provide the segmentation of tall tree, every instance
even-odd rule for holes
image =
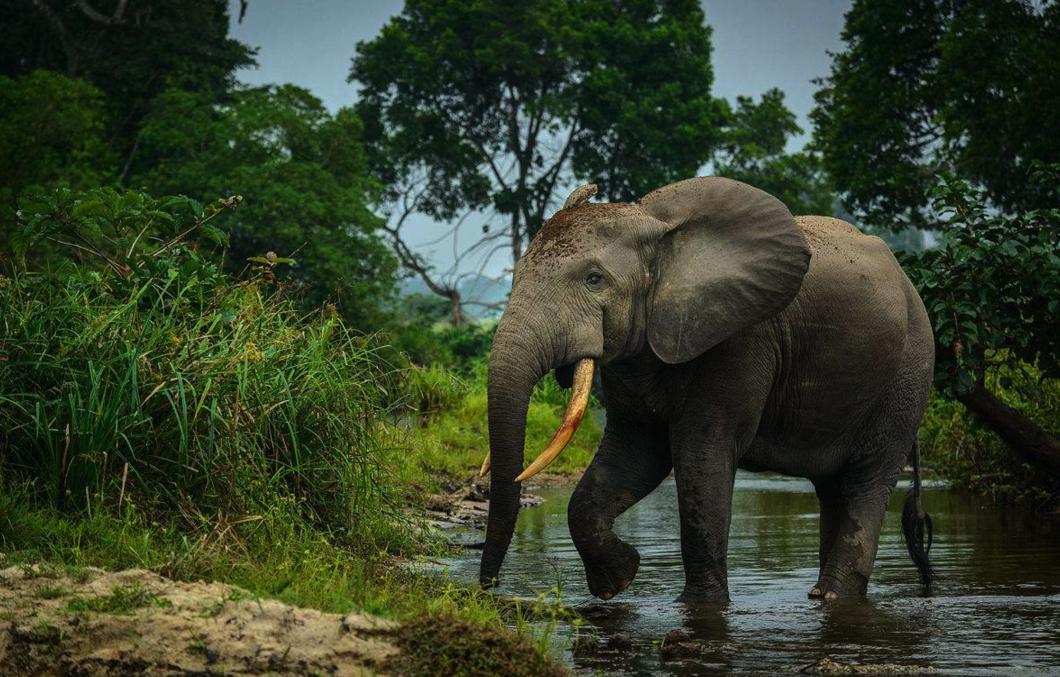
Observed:
[[[308,91],[289,84],[233,92],[224,104],[213,103],[209,96],[173,89],[158,96],[142,130],[142,169],[130,181],[157,194],[187,194],[205,201],[240,193],[244,204],[225,222],[231,234],[227,264],[236,271],[247,265],[247,259],[271,252],[296,259],[296,265],[283,273],[284,277],[301,288],[300,294],[308,306],[334,301],[345,317],[363,329],[372,329],[378,323],[377,310],[390,298],[395,282],[396,260],[377,232],[381,222],[368,207],[380,189],[368,174],[360,121],[351,109],[342,109],[333,115]]]
[[[178,87],[192,91],[224,94],[234,82],[234,69],[253,64],[253,50],[228,36],[229,18],[226,0],[31,0],[0,0],[0,75],[16,76],[46,69],[91,82],[103,92],[108,109],[108,147],[125,161],[135,152],[138,128],[154,97],[167,88]]]
[[[1060,162],[1060,6],[1053,0],[1032,3],[1026,0],[855,0],[842,35],[847,47],[835,56],[830,76],[822,81],[813,116],[816,143],[824,152],[825,166],[850,207],[880,226],[927,225],[929,190],[940,172],[951,171],[985,189],[992,204],[1006,210],[1026,210],[1044,205],[1045,196],[1027,176],[1033,161]]]
[[[739,96],[715,163],[715,174],[749,183],[770,193],[782,200],[794,214],[832,215],[835,197],[822,167],[820,155],[809,149],[789,154],[785,148],[792,137],[802,133],[795,116],[785,105],[783,92],[776,88],[766,91],[757,103],[750,97]]]
[[[720,141],[726,107],[711,96],[710,31],[697,1],[693,0],[408,0],[402,13],[391,20],[376,39],[358,44],[349,79],[362,86],[358,109],[364,119],[376,170],[387,184],[415,190],[415,209],[445,221],[464,210],[492,208],[507,221],[500,233],[515,261],[557,201],[556,191],[574,178],[597,183],[607,199],[631,199],[669,181],[691,175],[709,158]]]

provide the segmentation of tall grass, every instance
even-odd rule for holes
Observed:
[[[384,413],[386,368],[368,340],[351,332],[331,313],[301,319],[290,305],[269,295],[263,282],[212,284],[197,272],[176,270],[132,284],[82,269],[59,276],[23,274],[0,282],[3,345],[0,351],[0,465],[6,477],[31,480],[36,496],[61,510],[105,509],[133,499],[143,511],[180,518],[192,525],[205,519],[251,519],[275,507],[277,497],[289,497],[302,519],[338,533],[362,537],[379,534],[391,503],[375,426]]]

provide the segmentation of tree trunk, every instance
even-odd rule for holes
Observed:
[[[998,434],[1001,439],[1013,450],[1020,459],[1031,464],[1055,477],[1060,477],[1060,441],[1048,431],[1040,427],[1021,413],[1001,401],[991,392],[979,383],[971,392],[957,397],[974,415],[979,421]]]
[[[451,288],[448,295],[451,305],[451,315],[450,322],[455,326],[459,326],[466,323],[466,319],[463,312],[462,299],[459,289]]]

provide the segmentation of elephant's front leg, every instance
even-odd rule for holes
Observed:
[[[604,437],[597,453],[573,493],[568,507],[568,522],[572,538],[583,561],[590,593],[602,599],[609,599],[629,587],[639,567],[639,555],[634,547],[621,540],[612,529],[617,517],[656,488],[671,470],[669,451],[665,442],[665,430],[654,430],[648,426],[624,421],[613,415],[608,421]]]
[[[729,600],[727,582],[727,550],[736,462],[735,453],[736,445],[731,437],[723,435],[706,436],[690,431],[678,433],[679,428],[672,433],[674,470],[678,493],[681,531],[681,546],[686,582],[678,601],[693,603],[725,602]]]

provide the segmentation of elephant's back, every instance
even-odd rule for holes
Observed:
[[[790,423],[813,438],[815,432],[829,438],[840,420],[850,424],[869,414],[885,388],[896,378],[908,348],[910,324],[909,282],[889,249],[879,238],[864,235],[847,222],[827,217],[800,217],[796,218],[813,252],[810,265],[797,298],[784,313],[790,339],[784,371],[788,393],[801,403]]]
[[[854,312],[871,311],[882,323],[895,324],[904,329],[907,312],[906,286],[909,282],[892,252],[880,238],[863,234],[853,225],[836,218],[820,216],[800,216],[795,219],[804,234],[812,252],[811,263],[804,282],[804,295],[814,295],[815,304],[842,315],[845,308]]]

